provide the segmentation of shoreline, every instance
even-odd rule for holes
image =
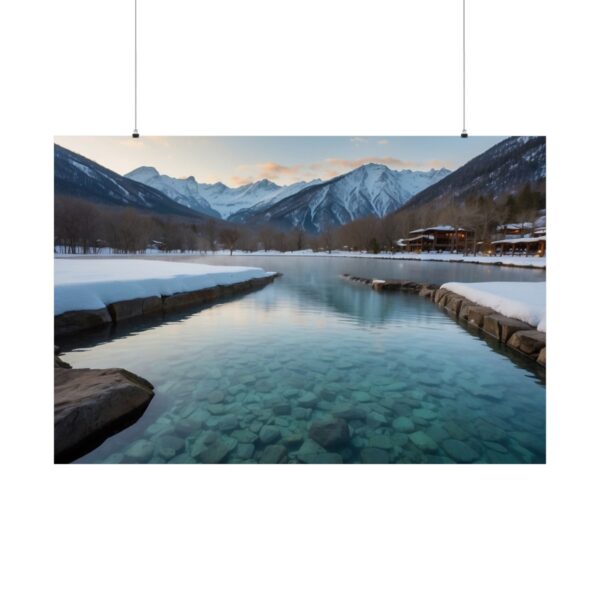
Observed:
[[[271,283],[281,273],[270,273],[262,277],[258,277],[240,282],[228,284],[222,284],[192,291],[180,292],[168,295],[156,295],[118,301],[106,304],[103,308],[66,311],[54,316],[54,334],[55,338],[69,335],[111,324],[115,324],[129,319],[159,314],[164,314],[193,306],[202,306],[239,293],[247,292],[259,289]]]
[[[541,367],[546,368],[546,333],[521,320],[506,316],[495,310],[472,301],[465,297],[441,286],[433,284],[426,284],[405,280],[391,280],[371,279],[344,274],[340,277],[348,281],[368,285],[376,292],[397,291],[415,293],[433,302],[456,320],[474,328],[520,354],[534,361]]]

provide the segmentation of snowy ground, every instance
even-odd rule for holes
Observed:
[[[534,256],[465,256],[461,254],[443,253],[394,253],[382,252],[378,254],[373,254],[365,252],[342,251],[322,252],[314,252],[310,250],[281,253],[276,251],[244,253],[235,251],[233,255],[248,255],[259,256],[263,255],[292,256],[315,256],[330,257],[334,256],[352,258],[380,259],[401,260],[432,261],[448,262],[450,261],[470,263],[499,264],[511,266],[546,268],[546,258]],[[229,254],[227,251],[221,254]]]
[[[328,257],[403,260],[428,261],[477,263],[486,264],[500,264],[506,266],[512,266],[542,268],[546,268],[546,257],[530,256],[465,256],[461,254],[443,253],[424,253],[420,254],[412,253],[393,253],[382,252],[378,254],[372,254],[365,252],[342,251],[322,252],[314,252],[310,249],[290,252],[268,251],[247,252],[241,251],[234,251],[233,256],[293,256]],[[218,251],[214,253],[194,252],[186,252],[187,255],[230,256],[228,251]],[[176,253],[162,253],[153,249],[146,254],[154,256],[178,256],[184,254]],[[98,255],[66,255],[73,258],[93,257]],[[100,254],[109,254],[110,252],[106,250]],[[56,253],[56,257],[66,256]],[[116,256],[125,256],[121,254]]]
[[[546,282],[502,282],[462,283],[450,282],[441,286],[478,304],[492,309],[505,316],[521,320],[542,331],[546,331]]]
[[[134,259],[106,260],[83,260],[68,258],[55,261],[55,277],[54,281],[55,299],[55,315],[74,310],[100,309],[113,302],[159,295],[170,295],[176,293],[200,290],[218,285],[227,285],[265,276],[269,274],[262,269],[251,267],[232,267],[214,266],[191,263]]]

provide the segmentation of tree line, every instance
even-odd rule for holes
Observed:
[[[463,202],[445,199],[433,206],[406,207],[383,218],[369,217],[357,220],[342,226],[327,228],[318,234],[310,234],[300,229],[285,231],[269,225],[236,225],[211,219],[194,222],[147,214],[133,209],[115,209],[68,197],[58,197],[55,201],[55,249],[67,253],[97,253],[108,247],[117,253],[144,253],[150,246],[167,252],[190,251],[214,252],[219,249],[249,251],[277,251],[284,252],[310,249],[316,251],[350,250],[377,253],[383,251],[398,252],[397,240],[409,238],[412,230],[441,224],[469,229],[474,232],[473,247],[461,250],[476,252],[476,242],[489,243],[495,235],[497,226],[506,223],[534,223],[541,210],[545,208],[545,191],[543,186],[533,187],[527,183],[517,194],[498,199],[483,195],[474,195]]]

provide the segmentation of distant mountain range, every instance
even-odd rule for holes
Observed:
[[[255,207],[249,210],[232,215],[231,220],[248,222],[265,221],[283,228],[300,228],[306,231],[315,233],[339,226],[360,218],[371,216],[383,217],[401,207],[418,192],[443,179],[451,173],[448,169],[421,171],[404,170],[396,171],[380,164],[367,164],[327,181],[309,185],[273,204]]]
[[[546,177],[546,138],[542,136],[534,137],[509,137],[468,162],[445,178],[416,194],[406,203],[405,207],[416,207],[428,204],[435,206],[450,200],[462,202],[471,196],[487,195],[496,199],[518,193],[526,183],[535,184],[544,181]]]
[[[183,179],[178,179],[170,177],[166,175],[160,175],[158,171],[153,167],[142,166],[125,175],[126,178],[133,180],[151,187],[163,193],[172,200],[197,212],[213,217],[220,218],[221,214],[212,208],[210,203],[204,198],[200,190],[200,186],[193,176]]]
[[[179,179],[164,175],[160,175],[154,167],[143,166],[127,173],[126,177],[158,189],[172,199],[192,209],[226,219],[236,212],[246,210],[258,204],[265,206],[272,204],[313,183],[298,182],[289,186],[280,186],[266,179],[235,188],[231,188],[220,182],[214,184],[198,183],[193,176],[183,179]]]
[[[207,213],[211,210],[218,211],[219,216],[238,223],[270,223],[283,228],[302,228],[307,231],[316,232],[350,222],[355,219],[372,215],[382,217],[397,209],[418,192],[447,176],[451,171],[444,169],[426,171],[394,170],[380,164],[368,164],[327,181],[298,182],[288,186],[280,186],[266,179],[236,188],[230,188],[222,183],[210,184],[197,183],[193,177],[178,179],[159,174],[153,167],[141,167],[127,174],[126,177],[153,187],[185,206]]]

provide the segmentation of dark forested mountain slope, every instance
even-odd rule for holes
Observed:
[[[54,158],[55,172],[54,176],[55,196],[67,196],[115,207],[128,207],[165,215],[201,219],[207,218],[204,215],[177,203],[158,190],[120,175],[86,158],[67,149],[55,144],[54,149]]]
[[[510,137],[476,157],[440,181],[418,193],[406,203],[405,208],[418,207],[430,204],[434,207],[449,200],[464,202],[467,198],[481,195],[490,196],[495,199],[515,194],[527,183],[534,185],[545,180],[546,174],[546,137]]]

